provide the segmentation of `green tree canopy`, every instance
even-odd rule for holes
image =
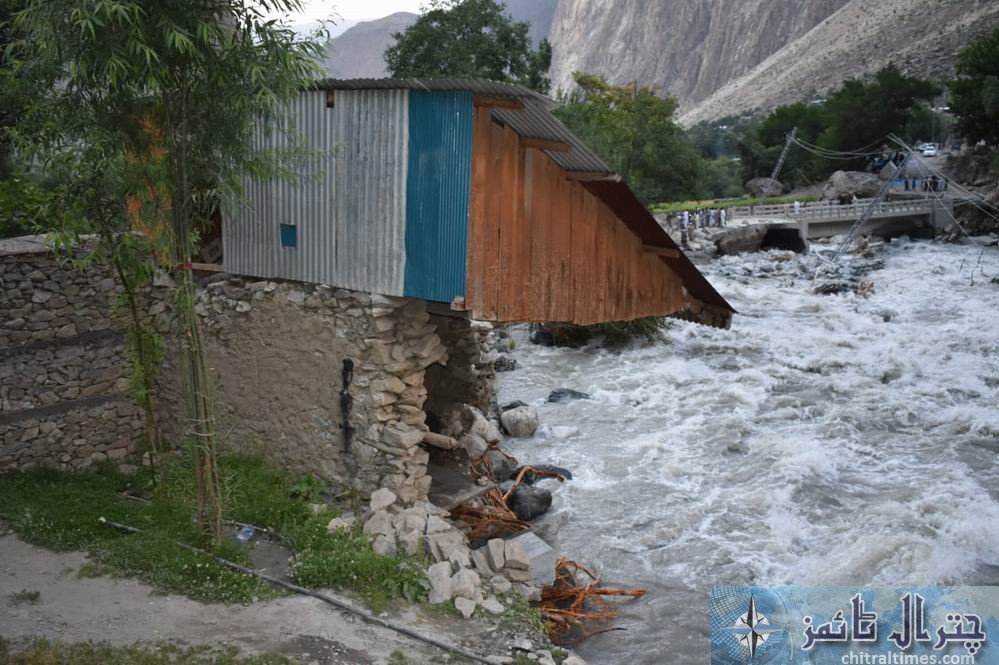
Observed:
[[[561,120],[624,177],[641,200],[647,204],[697,198],[702,194],[701,157],[682,129],[675,123],[676,99],[659,97],[651,87],[612,86],[599,76],[576,72],[574,79],[579,89],[565,99],[556,113]]]
[[[800,140],[830,151],[876,151],[889,144],[886,137],[893,133],[908,140],[921,137],[909,135],[924,126],[926,106],[941,90],[933,83],[904,75],[895,65],[889,64],[870,80],[848,79],[822,103],[798,103],[779,107],[743,136],[739,143],[739,152],[743,165],[743,176],[745,180],[769,175],[784,145],[786,135],[796,126]],[[797,185],[820,181],[836,170],[862,170],[870,160],[865,156],[835,160],[809,153],[801,148],[792,148],[782,173],[782,180]]]
[[[405,31],[394,35],[395,43],[386,50],[385,59],[392,76],[400,78],[466,78],[518,83],[543,93],[548,93],[550,83],[547,74],[551,60],[551,46],[544,39],[536,49],[532,48],[528,33],[529,23],[513,21],[496,0],[430,0],[422,15]]]
[[[320,74],[316,64],[322,51],[319,39],[299,39],[291,29],[265,17],[266,11],[300,11],[301,0],[29,0],[16,17],[10,67],[26,102],[16,132],[25,149],[37,153],[36,163],[57,165],[70,186],[60,188],[65,200],[111,236],[136,224],[166,248],[159,256],[174,277],[181,377],[188,409],[185,435],[194,452],[199,525],[205,535],[217,542],[221,539],[221,497],[215,459],[215,388],[202,343],[200,324],[194,310],[194,285],[190,267],[200,228],[218,208],[234,203],[240,194],[240,179],[247,174],[271,175],[283,167],[276,156],[259,152],[251,139],[258,130],[287,132],[287,103]],[[74,164],[75,156],[84,156],[87,163]]]
[[[982,140],[995,144],[999,143],[999,27],[990,34],[976,41],[958,53],[957,79],[949,84],[951,98],[950,106],[958,121],[957,128],[966,139],[976,142]]]

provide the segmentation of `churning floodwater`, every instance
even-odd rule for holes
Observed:
[[[508,441],[509,449],[524,462],[548,462],[572,469],[575,479],[562,485],[544,480],[556,497],[546,521],[562,522],[558,546],[563,555],[596,567],[610,585],[646,587],[648,597],[623,603],[624,616],[615,624],[627,630],[592,637],[577,648],[593,665],[645,663],[703,663],[709,659],[708,590],[713,584],[999,584],[999,283],[999,249],[897,240],[877,252],[884,265],[864,276],[875,284],[873,295],[814,295],[799,258],[781,261],[776,253],[724,257],[701,268],[739,312],[727,332],[680,322],[670,327],[667,344],[621,351],[551,349],[528,344],[522,331],[516,334],[519,369],[499,376],[500,403],[518,399],[538,405],[543,427],[533,439]],[[560,386],[586,391],[593,399],[561,404],[543,403],[549,391]]]

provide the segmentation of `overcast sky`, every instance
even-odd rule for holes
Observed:
[[[292,23],[300,23],[331,18],[335,20],[357,21],[378,18],[400,11],[417,12],[424,3],[424,0],[304,0],[305,11],[298,15],[290,17]]]

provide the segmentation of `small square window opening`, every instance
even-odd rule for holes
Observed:
[[[297,248],[297,226],[289,224],[280,224],[280,240],[282,248]]]

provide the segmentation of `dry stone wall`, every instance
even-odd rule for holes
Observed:
[[[107,272],[94,265],[80,269],[52,254],[40,238],[0,241],[0,471],[30,468],[38,464],[77,469],[105,459],[122,459],[135,450],[144,426],[139,410],[126,396],[124,327],[111,316],[117,285]]]
[[[428,385],[440,407],[471,401],[486,411],[493,398],[492,327],[455,317],[431,316],[424,301],[380,296],[317,285],[241,278],[217,273],[199,286],[196,309],[202,324],[210,368],[217,379],[218,435],[223,448],[260,454],[278,466],[340,482],[367,495],[380,487],[392,490],[404,504],[426,498],[432,480],[427,474],[428,452],[420,445],[427,431]],[[0,470],[23,469],[39,464],[78,469],[105,459],[120,460],[137,451],[145,430],[141,410],[127,397],[125,323],[112,315],[117,283],[96,265],[80,270],[56,258],[42,241],[0,241],[0,361]],[[160,274],[143,298],[148,321],[168,339],[157,398],[164,441],[175,445],[183,443],[186,429],[169,278]]]

